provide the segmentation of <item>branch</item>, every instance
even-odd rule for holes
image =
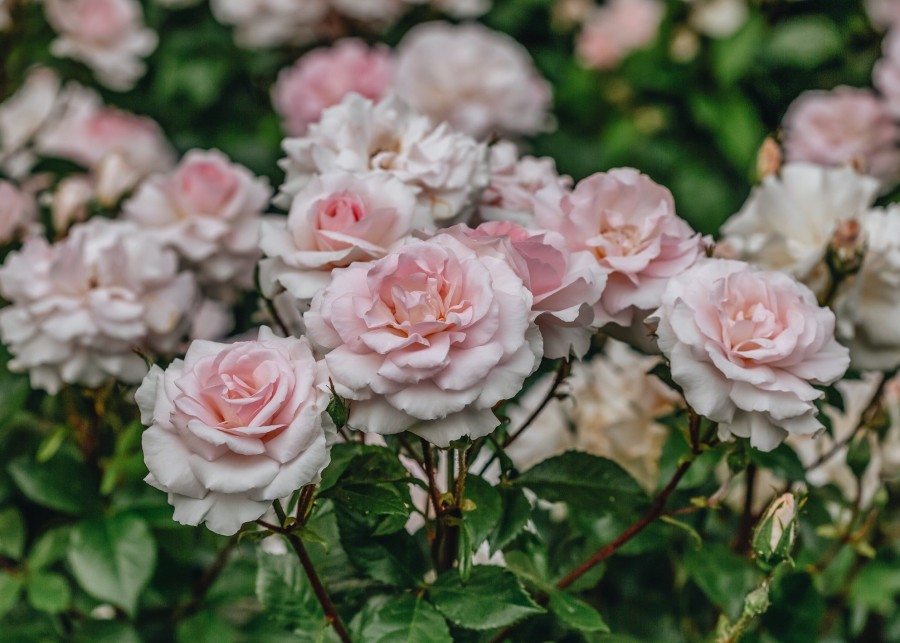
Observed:
[[[540,414],[555,395],[557,389],[570,372],[569,363],[567,359],[563,358],[556,372],[556,375],[550,389],[537,407],[532,412],[514,434],[509,434],[502,446],[507,447],[519,437],[533,422]]]
[[[342,621],[340,616],[324,587],[305,548],[301,539],[295,534],[287,534],[288,539],[297,555],[301,564],[304,569],[316,596],[326,615],[326,620],[331,624],[342,643],[352,643],[352,640]]]

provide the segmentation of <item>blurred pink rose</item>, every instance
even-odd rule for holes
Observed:
[[[282,70],[272,91],[272,98],[275,109],[282,118],[283,128],[288,134],[296,136],[303,135],[309,124],[316,122],[324,109],[340,102],[346,94],[354,92],[375,101],[380,100],[393,86],[393,63],[389,49],[383,46],[369,48],[363,41],[355,39],[344,39],[327,48],[316,49],[302,56],[292,67]]]
[[[323,23],[329,12],[329,0],[210,0],[210,9],[215,19],[224,24],[235,26],[235,40],[240,46],[253,49],[265,49],[287,44],[294,45],[301,45],[314,41],[322,31]]]
[[[11,370],[30,372],[32,386],[55,394],[64,383],[96,387],[114,378],[129,383],[139,382],[146,372],[144,360],[134,352],[135,348],[168,354],[178,346],[189,325],[188,314],[195,302],[196,289],[192,274],[178,271],[176,254],[161,247],[131,223],[97,218],[73,227],[66,238],[50,246],[42,236],[30,237],[20,250],[10,254],[0,270],[0,294],[12,304],[0,310],[0,335],[14,358],[9,365]]]
[[[264,273],[299,299],[308,299],[329,283],[332,268],[347,266],[356,261],[367,261],[382,257],[412,233],[416,203],[415,192],[390,174],[357,174],[334,172],[315,177],[294,199],[286,222],[267,221],[263,225],[260,245],[267,258]]]
[[[0,104],[0,166],[7,175],[22,180],[29,172],[35,159],[31,150],[27,149],[40,129],[45,125],[59,104],[60,80],[56,73],[47,68],[37,67],[28,72],[24,82],[15,93]]]
[[[607,281],[606,272],[599,266],[590,252],[570,252],[562,236],[555,232],[530,231],[512,222],[486,222],[474,229],[462,224],[448,229],[441,234],[451,235],[481,256],[492,256],[506,261],[521,279],[533,296],[532,317],[541,331],[545,356],[553,359],[567,357],[572,353],[581,358],[588,350],[591,335],[595,332],[593,307],[600,298]]]
[[[547,157],[536,158],[531,156],[519,157],[516,145],[509,141],[499,141],[490,147],[490,182],[482,195],[478,210],[480,219],[498,221],[511,220],[526,226],[533,222],[535,207],[535,196],[542,189],[551,185],[557,186],[561,192],[570,191],[572,184],[571,177],[557,174],[554,159]]]
[[[317,294],[304,318],[310,339],[327,351],[325,360],[338,393],[351,401],[349,423],[354,429],[380,434],[393,434],[408,430],[441,447],[465,435],[475,438],[491,433],[499,423],[491,408],[519,392],[526,377],[536,368],[541,356],[540,333],[530,320],[531,296],[521,280],[503,259],[478,255],[448,235],[438,235],[430,240],[412,243],[379,260],[335,270],[330,285]]]
[[[95,168],[108,154],[119,153],[136,179],[154,172],[168,169],[173,163],[174,153],[158,124],[150,118],[135,115],[110,107],[104,106],[100,98],[91,90],[72,84],[64,92],[64,110],[58,118],[54,118],[39,132],[36,143],[36,150],[45,156],[58,157],[76,162],[89,169]]]
[[[15,239],[28,228],[36,223],[37,205],[33,196],[17,187],[8,181],[0,180],[0,244],[6,244]]]
[[[894,118],[900,118],[900,28],[894,28],[885,37],[882,45],[883,49],[883,57],[877,61],[873,70],[873,83],[884,98],[889,110]]]
[[[176,360],[164,371],[155,365],[135,395],[144,423],[150,427],[142,435],[143,456],[150,472],[145,481],[168,494],[169,503],[175,507],[174,519],[181,524],[196,525],[205,522],[210,530],[223,535],[234,535],[244,523],[260,518],[275,500],[289,495],[306,484],[317,482],[330,457],[322,416],[328,400],[322,386],[324,377],[304,339],[275,337],[267,328],[261,328],[258,340],[227,344],[198,340],[192,343],[183,360]]]
[[[620,168],[590,176],[579,182],[570,194],[560,194],[556,187],[547,188],[540,196],[536,222],[539,227],[561,233],[572,251],[588,251],[609,276],[602,298],[595,308],[598,323],[609,321],[626,327],[657,306],[669,279],[683,272],[705,253],[705,240],[676,214],[673,199],[669,190],[632,168]]]
[[[460,130],[480,139],[497,132],[513,135],[532,134],[547,129],[552,90],[536,69],[529,53],[523,46],[505,34],[493,31],[477,23],[458,25],[442,22],[434,22],[415,26],[397,46],[397,93],[415,109],[438,122],[445,121]]]
[[[705,260],[670,281],[658,310],[649,319],[658,322],[657,334],[660,349],[670,361],[672,377],[684,390],[685,398],[694,410],[719,424],[719,435],[723,440],[735,436],[749,438],[753,447],[770,452],[790,434],[813,435],[823,430],[813,401],[823,396],[812,384],[829,384],[842,377],[849,364],[848,351],[834,339],[835,317],[831,310],[819,307],[812,292],[783,273],[760,271],[741,261]]]
[[[595,9],[586,21],[576,41],[577,54],[582,63],[589,68],[607,70],[616,68],[625,56],[633,51],[644,47],[652,42],[656,36],[665,11],[665,4],[657,0],[611,0],[602,6]]]
[[[246,167],[233,163],[220,151],[190,150],[171,174],[152,177],[140,186],[133,197],[123,205],[124,217],[136,223],[165,245],[173,248],[193,266],[203,284],[227,285],[244,288],[252,285],[253,266],[258,258],[259,229],[262,211],[267,207],[271,191],[266,180],[255,177]]]
[[[45,6],[47,18],[51,25],[61,36],[51,44],[51,51],[55,56],[72,58],[83,62],[93,69],[99,81],[111,89],[120,90],[130,89],[145,72],[146,67],[141,58],[146,57],[156,48],[157,34],[146,27],[143,22],[140,3],[135,0],[46,0]]]
[[[333,8],[344,15],[357,20],[383,25],[393,22],[407,9],[407,0],[328,0]]]
[[[785,154],[788,161],[803,161],[829,166],[852,164],[861,167],[863,171],[880,180],[884,190],[890,189],[900,178],[900,128],[893,120],[886,104],[870,90],[839,87],[830,91],[809,91],[800,95],[789,107],[783,121]]]

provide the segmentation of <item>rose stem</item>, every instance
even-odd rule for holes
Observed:
[[[343,643],[353,643],[344,625],[342,620],[324,587],[305,548],[301,539],[295,534],[285,534],[298,557],[300,562],[304,569],[319,602],[325,612],[327,621],[331,624],[336,633]]]

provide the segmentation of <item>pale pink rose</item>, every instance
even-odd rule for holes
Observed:
[[[12,304],[0,310],[0,335],[13,356],[9,369],[30,372],[32,386],[55,394],[63,383],[96,387],[112,379],[137,384],[146,373],[146,364],[133,349],[170,354],[179,344],[189,325],[188,314],[195,303],[196,289],[192,274],[179,271],[175,253],[160,246],[130,223],[97,218],[73,227],[66,238],[50,246],[40,235],[28,239],[21,250],[10,254],[0,270],[0,294]]]
[[[482,195],[478,210],[478,216],[483,220],[511,220],[526,226],[533,222],[535,209],[535,199],[537,192],[554,184],[562,192],[570,191],[572,184],[571,177],[558,174],[554,160],[548,157],[537,158],[530,156],[519,157],[516,145],[509,141],[499,141],[490,147],[490,182]]]
[[[153,177],[142,184],[131,199],[123,205],[124,218],[136,223],[165,245],[173,248],[193,267],[202,284],[230,286],[246,288],[252,285],[253,266],[259,257],[258,244],[262,211],[267,207],[271,191],[266,180],[255,177],[246,167],[233,163],[220,151],[190,150],[172,173]]]
[[[303,56],[292,66],[281,71],[272,92],[273,104],[277,113],[281,116],[284,130],[290,135],[297,136],[303,135],[310,124],[318,121],[323,110],[340,102],[346,94],[355,92],[376,102],[386,95],[393,85],[393,63],[389,49],[383,46],[369,48],[363,41],[356,39],[345,39],[339,41],[329,48],[314,49]]]
[[[191,318],[191,325],[187,335],[190,340],[200,340],[219,341],[223,339],[235,328],[235,318],[230,306],[220,301],[208,298],[204,298],[196,307]]]
[[[830,91],[809,91],[800,95],[789,107],[783,121],[785,154],[788,161],[804,161],[827,166],[856,165],[880,181],[884,190],[890,189],[900,177],[900,128],[893,120],[886,104],[870,90],[839,87]]]
[[[624,326],[640,320],[646,312],[657,307],[669,279],[680,274],[704,254],[705,240],[677,215],[670,191],[633,168],[620,168],[595,174],[580,181],[570,194],[562,193],[553,185],[539,195],[536,222],[539,227],[561,233],[572,251],[588,251],[609,275],[604,295],[594,310],[599,322],[609,321]]]
[[[329,0],[211,0],[210,5],[211,12],[217,21],[235,27],[235,40],[240,46],[252,49],[265,49],[287,44],[294,45],[301,45],[314,41],[322,31],[323,23],[329,12]]]
[[[814,401],[824,395],[812,384],[831,384],[843,375],[849,364],[849,352],[834,339],[835,315],[828,309],[819,307],[811,290],[782,273],[761,271],[739,261],[712,259],[703,261],[669,281],[660,306],[648,320],[657,322],[658,345],[670,362],[673,379],[683,388],[686,400],[697,413],[717,423],[721,440],[736,436],[750,439],[751,446],[770,452],[790,434],[813,435],[823,430]]]
[[[423,226],[452,224],[470,215],[489,180],[487,146],[443,123],[436,126],[426,117],[417,114],[405,103],[392,95],[377,104],[351,92],[339,104],[325,110],[319,122],[311,125],[304,137],[284,139],[283,146],[287,156],[280,164],[287,174],[276,204],[289,208],[291,199],[316,175],[336,170],[361,173],[371,172],[391,174],[417,192],[417,219]]]
[[[691,11],[688,21],[690,25],[700,33],[713,38],[723,39],[732,36],[747,22],[749,12],[746,0],[691,0]]]
[[[590,252],[569,252],[564,239],[558,233],[542,231],[530,231],[512,222],[486,222],[474,229],[462,224],[448,229],[441,233],[453,237],[482,256],[491,256],[504,260],[516,273],[533,296],[532,317],[541,331],[545,356],[553,359],[567,357],[573,352],[577,358],[583,356],[589,347],[591,337],[595,332],[593,307],[600,298],[607,281],[606,272],[600,268]]]
[[[76,174],[66,177],[59,182],[53,195],[51,206],[51,214],[54,230],[58,235],[63,235],[71,225],[87,220],[89,203],[95,199],[94,183],[88,175]]]
[[[645,47],[655,39],[665,11],[665,4],[656,0],[611,0],[602,6],[595,9],[587,19],[576,41],[576,49],[579,60],[588,68],[606,70],[616,68],[622,60],[633,51]]]
[[[863,4],[873,26],[880,30],[887,30],[900,23],[900,2],[897,0],[864,0]]]
[[[406,0],[329,0],[332,8],[344,15],[353,19],[379,25],[389,24],[397,19],[407,8]]]
[[[0,167],[9,175],[15,178],[24,178],[28,173],[34,161],[33,153],[27,147],[41,128],[45,125],[59,104],[60,79],[51,69],[39,67],[30,71],[21,87],[0,105]]]
[[[146,67],[142,60],[156,48],[157,36],[155,32],[145,27],[141,13],[141,4],[135,0],[45,0],[45,10],[49,23],[60,36],[51,44],[51,51],[55,56],[72,58],[83,62],[93,70],[101,83],[112,89],[119,90],[129,90],[145,72]]]
[[[900,118],[900,28],[893,28],[885,37],[882,45],[884,57],[877,61],[873,70],[873,84],[883,97],[893,117]],[[898,9],[900,9],[900,3],[898,3]]]
[[[528,51],[512,38],[476,23],[457,25],[441,22],[433,22],[417,26],[408,33],[397,47],[397,91],[414,109],[438,122],[447,121],[454,127],[477,138],[484,138],[496,132],[513,135],[533,134],[547,129],[552,90],[536,69]]]
[[[294,199],[286,221],[268,221],[263,224],[260,245],[269,265],[265,271],[266,277],[276,281],[298,299],[308,299],[329,283],[332,269],[347,266],[354,262],[381,258],[410,235],[413,229],[416,201],[415,192],[390,174],[355,174],[336,172],[315,177]]]
[[[37,205],[33,196],[17,187],[8,181],[0,180],[0,244],[7,244],[15,239],[36,223]]]
[[[309,338],[327,352],[325,359],[338,394],[350,400],[349,424],[353,429],[380,434],[393,434],[408,430],[443,448],[462,436],[481,437],[493,431],[499,423],[492,410],[496,403],[514,396],[541,359],[541,336],[530,320],[531,294],[504,260],[479,255],[447,235],[439,235],[427,241],[414,242],[377,261],[356,264],[334,271],[330,285],[317,293],[304,317]]]
[[[108,154],[119,153],[127,163],[135,177],[143,177],[153,172],[166,170],[172,165],[174,154],[158,124],[150,118],[135,115],[104,105],[98,95],[88,89],[72,84],[67,87],[64,97],[64,112],[41,129],[36,140],[36,151],[45,156],[57,157],[73,161],[89,169],[95,168]]]
[[[322,417],[328,400],[323,383],[328,381],[303,339],[277,337],[264,327],[260,329],[258,340],[226,344],[199,340],[192,342],[183,360],[177,359],[164,371],[155,365],[135,395],[144,424],[150,426],[142,435],[143,456],[150,473],[144,480],[167,494],[177,522],[191,526],[205,522],[209,529],[224,536],[236,533],[244,523],[259,519],[275,501],[318,479],[330,460],[328,440]]]

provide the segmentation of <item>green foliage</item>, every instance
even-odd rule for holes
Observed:
[[[429,602],[422,597],[404,594],[387,601],[365,622],[360,632],[360,640],[376,643],[416,643],[420,642],[441,643],[449,643],[454,640],[444,619]]]
[[[450,570],[439,577],[429,590],[429,597],[439,611],[452,622],[467,629],[484,630],[508,626],[524,618],[544,611],[524,590],[515,575],[501,568],[492,566],[475,566],[467,582],[463,582],[456,570]]]

